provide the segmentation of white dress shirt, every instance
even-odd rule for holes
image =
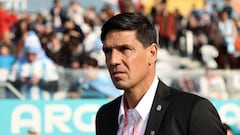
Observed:
[[[150,111],[154,97],[155,93],[156,93],[157,87],[159,81],[156,75],[154,79],[154,80],[150,87],[135,108],[125,110],[124,107],[124,102],[123,98],[125,98],[122,96],[119,113],[118,118],[119,127],[117,135],[144,135],[147,123],[149,116]]]

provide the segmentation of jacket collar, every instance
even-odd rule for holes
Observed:
[[[162,120],[166,110],[169,103],[169,98],[168,98],[170,95],[170,88],[166,86],[163,82],[159,81],[156,94],[155,95],[151,109],[150,114],[145,133],[145,135],[154,135],[158,128],[161,124]]]

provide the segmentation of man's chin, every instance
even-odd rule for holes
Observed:
[[[127,88],[125,84],[122,83],[124,82],[121,82],[117,81],[119,82],[114,82],[115,87],[118,89],[123,89],[123,90]]]

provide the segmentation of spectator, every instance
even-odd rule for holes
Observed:
[[[236,68],[239,69],[240,69],[240,30],[238,30],[238,37],[237,35],[236,39],[234,43],[236,51],[234,55],[236,59]]]
[[[208,38],[209,40],[209,44],[213,45],[217,50],[218,52],[218,56],[216,57],[217,67],[219,69],[223,69],[225,68],[224,61],[225,58],[224,58],[226,54],[226,47],[223,34],[221,34],[220,30],[217,23],[212,23],[212,24],[209,34]]]
[[[118,5],[121,13],[128,12],[134,12],[135,10],[134,5],[132,1],[133,0],[118,0]]]
[[[11,30],[12,25],[14,25],[17,21],[18,19],[16,15],[15,16],[15,12],[11,12],[14,14],[10,14],[6,11],[2,2],[0,2],[0,40],[2,39],[4,32],[10,32]]]
[[[75,68],[75,69],[80,67],[80,61],[83,54],[83,43],[82,45],[84,38],[85,40],[85,36],[81,28],[72,21],[70,20],[66,20],[64,25],[63,38],[64,53],[67,57],[68,55],[67,63],[66,67],[71,68]]]
[[[69,42],[70,38],[70,37],[74,37],[79,39],[81,43],[82,41],[83,43],[83,41],[85,37],[85,36],[81,28],[72,21],[68,19],[69,20],[66,20],[64,24],[63,35],[63,41],[65,44]]]
[[[135,12],[139,14],[146,15],[145,10],[144,4],[142,0],[137,0],[135,3]]]
[[[32,26],[33,24],[33,30],[40,36],[46,33],[46,28],[47,22],[46,18],[42,13],[38,12],[36,16],[36,18],[33,23]]]
[[[184,19],[183,15],[182,15],[178,9],[177,8],[174,12],[176,27],[176,39],[173,45],[174,45],[173,48],[175,50],[182,56],[184,56],[184,52],[185,53],[183,49],[181,48],[183,48],[181,44],[181,38],[182,40],[184,33],[183,35],[184,31],[184,27],[186,26],[183,25]]]
[[[192,59],[195,60],[199,61],[199,62],[203,63],[202,58],[201,52],[200,49],[202,46],[203,45],[207,44],[208,42],[208,40],[206,34],[204,33],[202,24],[199,22],[203,21],[201,20],[201,16],[200,11],[196,10],[193,10],[190,14],[188,18],[187,27],[187,29],[191,31],[193,35],[193,49],[191,53],[192,53]]]
[[[55,65],[60,66],[66,67],[67,65],[67,57],[64,52],[64,48],[60,39],[57,34],[58,33],[52,32],[54,33],[49,34],[49,41],[45,47],[44,49],[46,53],[47,56],[51,59],[52,59],[55,64]]]
[[[240,80],[240,70],[233,70],[233,72],[232,70],[228,76],[227,74],[227,83],[229,94],[231,99],[240,99],[240,82],[239,84]]]
[[[14,39],[15,44],[16,43],[20,40],[22,36],[25,31],[29,31],[30,29],[30,25],[27,19],[20,19],[14,26],[14,34],[15,32]]]
[[[7,45],[4,43],[3,42],[0,46],[0,74],[1,74],[0,78],[0,82],[3,82],[7,80],[11,67],[15,60],[15,57],[11,54],[10,50],[9,45]],[[0,90],[2,90],[1,88]],[[3,95],[5,95],[4,93]]]
[[[91,7],[88,7],[84,13],[84,20],[87,25],[88,23],[88,27],[89,25],[92,29],[93,28],[95,24],[95,20],[97,17],[96,8],[93,6],[89,6]]]
[[[229,18],[232,18],[233,16],[233,12],[234,12],[233,8],[231,4],[231,0],[222,0],[224,1],[223,10],[227,12],[225,13],[227,13]]]
[[[222,99],[227,99],[229,96],[226,89],[226,83],[223,77],[224,76],[219,75],[216,71],[210,69],[206,69],[206,74],[200,77],[199,81],[200,89],[200,95],[207,98]]]
[[[10,73],[9,80],[26,98],[31,99],[47,99],[51,98],[58,88],[57,87],[58,74],[55,66],[51,60],[46,57],[44,52],[41,47],[40,42],[38,38],[35,34],[35,33],[30,32],[27,37],[25,42],[24,43],[24,53],[14,64]]]
[[[84,22],[84,9],[77,1],[73,0],[71,0],[69,3],[67,10],[67,18],[68,18],[72,21],[78,26],[81,27],[81,26]]]
[[[8,45],[6,44],[1,44],[0,47],[0,69],[4,69],[3,68],[8,70],[9,72],[11,68],[11,67],[15,60],[15,59],[11,52],[10,53],[10,49]]]
[[[86,11],[84,15],[84,19],[86,23],[89,27],[89,28],[88,32],[85,32],[86,37],[85,37],[83,41],[84,49],[85,51],[91,53],[89,52],[93,52],[100,49],[97,46],[97,40],[101,39],[100,38],[100,35],[102,22],[100,20],[99,15],[98,17],[96,11],[95,7],[91,6],[90,6]]]
[[[27,34],[30,29],[30,25],[27,19],[20,19],[16,24],[14,27],[14,31],[15,35],[13,39],[13,40],[15,44],[15,48],[16,50],[14,54],[15,57],[18,58],[22,55],[24,46],[24,42],[28,34]]]
[[[105,12],[107,16],[108,19],[112,17],[112,15],[113,17],[115,13],[114,12],[112,8],[109,4],[105,4],[102,9],[102,12]]]
[[[83,59],[85,55],[83,48],[82,42],[78,39],[79,38],[73,37],[71,36],[67,44],[65,45],[64,49],[64,53],[67,57],[67,61],[66,59],[67,64],[66,67],[74,69],[76,69],[80,68],[80,64]]]
[[[229,62],[229,67],[232,69],[236,68],[235,67],[235,59],[234,54],[236,50],[235,49],[234,43],[237,36],[237,29],[233,20],[229,18],[229,15],[226,10],[225,12],[224,9],[221,13],[221,19],[218,24],[220,31],[224,38],[226,48],[224,57],[222,58],[221,63],[220,65],[224,65],[224,68],[227,68]]]
[[[52,26],[54,32],[61,33],[63,32],[63,25],[67,17],[66,12],[66,10],[64,8],[61,0],[54,0],[53,3],[53,7],[51,7],[50,11]]]
[[[13,54],[15,53],[16,49],[14,42],[12,40],[12,33],[8,31],[6,31],[3,33],[3,37],[1,41],[0,42],[1,43],[8,45],[10,50],[10,53]]]
[[[89,57],[85,57],[84,62],[83,60],[82,66],[83,74],[74,82],[70,88],[70,92],[69,97],[72,98],[80,97],[81,98],[115,98],[121,95],[120,91],[116,89],[111,80],[110,77],[105,74],[101,74],[99,70],[98,64],[96,59]]]
[[[182,91],[192,93],[194,94],[198,94],[199,92],[199,85],[196,79],[190,76],[189,71],[190,70],[184,71],[183,75],[182,76],[182,77],[176,79],[171,82],[171,86],[179,90],[184,90]]]
[[[162,7],[159,9],[161,10],[157,11],[156,19],[156,23],[159,27],[159,31],[158,29],[159,35],[159,39],[160,47],[164,48],[168,50],[173,48],[174,45],[173,45],[176,39],[176,26],[175,17],[173,13],[167,11],[167,2],[165,1],[163,1],[160,6]]]

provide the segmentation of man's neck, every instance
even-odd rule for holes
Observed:
[[[124,101],[127,106],[128,109],[135,108],[145,94],[148,90],[152,84],[154,79],[154,76],[152,80],[151,78],[151,82],[150,80],[149,83],[143,83],[146,85],[137,88],[129,89],[124,91]]]

